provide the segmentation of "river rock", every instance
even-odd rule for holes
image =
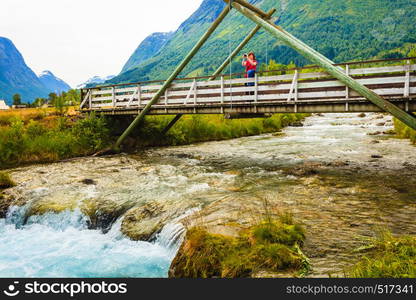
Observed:
[[[89,229],[100,229],[104,231],[102,232],[107,232],[116,221],[124,214],[136,204],[132,202],[120,202],[115,200],[102,198],[96,199],[89,199],[85,200],[80,204],[80,208],[83,214],[89,217]]]
[[[304,127],[304,124],[302,122],[298,121],[299,122],[294,122],[289,125],[292,127]]]
[[[0,192],[0,218],[5,218],[8,211],[10,207],[15,206],[23,206],[27,203],[21,198],[19,198],[15,195],[9,191],[5,192]]]
[[[86,185],[96,185],[96,182],[94,180],[90,179],[84,179],[80,182]]]
[[[139,207],[134,208],[130,210],[126,213],[122,223],[121,229],[122,233],[129,237],[131,239],[137,241],[148,241],[152,239],[163,227],[166,223],[166,215],[164,214],[165,210],[164,206],[159,203],[151,202]]]
[[[392,129],[390,130],[384,131],[383,134],[386,135],[395,135],[398,133],[394,132],[396,131]]]
[[[364,113],[362,113],[357,116],[361,118],[367,117],[366,116],[366,114]]]
[[[288,170],[284,170],[285,174],[290,175],[299,176],[297,177],[306,176],[310,176],[319,174],[319,169],[322,168],[322,164],[318,163],[305,163],[301,165],[300,165]]]
[[[71,201],[67,199],[63,199],[55,198],[51,199],[46,197],[45,199],[41,199],[32,203],[26,213],[26,218],[33,216],[39,216],[43,215],[47,213],[55,213],[57,214],[69,210],[74,211],[77,207],[79,203],[75,199]]]
[[[366,134],[370,136],[375,136],[380,135],[383,133],[379,131],[375,132]]]
[[[11,205],[12,205],[13,199],[2,193],[0,193],[0,218],[5,218],[8,210]]]

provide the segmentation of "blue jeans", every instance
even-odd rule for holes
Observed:
[[[249,70],[247,73],[247,77],[250,78],[254,78],[256,73],[256,70]],[[254,86],[255,84],[254,82],[250,82],[245,85],[247,86]]]

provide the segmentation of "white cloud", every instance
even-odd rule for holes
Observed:
[[[119,73],[123,65],[141,41],[148,35],[154,32],[163,32],[176,30],[178,26],[198,8],[203,0],[182,0],[178,1],[164,0],[57,0],[1,0],[0,7],[0,35],[12,40],[25,58],[27,64],[37,73],[46,69],[50,70],[73,86],[78,84],[95,75],[107,75]]]

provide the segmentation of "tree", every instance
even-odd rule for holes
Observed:
[[[39,107],[43,106],[46,102],[46,99],[42,98],[36,98],[35,102],[33,104],[34,107]]]
[[[21,105],[21,98],[20,94],[15,94],[13,97],[13,105]]]
[[[68,91],[65,98],[65,103],[68,105],[74,105],[80,103],[80,95],[78,91],[73,89],[72,89]]]
[[[53,105],[54,106],[55,106],[57,98],[58,98],[58,95],[55,93],[50,93],[48,97],[48,100],[49,104]]]

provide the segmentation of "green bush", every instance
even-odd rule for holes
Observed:
[[[7,167],[16,165],[21,163],[36,162],[49,162],[77,156],[88,155],[100,150],[110,143],[110,137],[106,122],[104,117],[97,117],[93,114],[83,119],[71,123],[67,118],[62,117],[58,119],[54,127],[48,128],[38,121],[30,120],[26,126],[20,119],[14,120],[9,127],[4,127],[0,132],[0,167]]]
[[[16,120],[12,122],[9,128],[2,129],[0,133],[0,161],[5,163],[9,162],[14,163],[20,161],[21,153],[23,153],[25,145],[24,132],[24,126],[22,120]]]
[[[280,221],[271,221],[254,226],[236,238],[228,237],[221,235],[208,233],[204,228],[193,228],[188,231],[186,239],[172,265],[174,272],[171,276],[182,278],[210,278],[214,277],[229,278],[235,278],[250,277],[260,271],[278,272],[283,271],[298,272],[298,274],[306,274],[309,269],[309,263],[298,246],[302,244],[305,238],[303,230],[299,225],[285,224]]]
[[[396,132],[400,138],[403,138],[410,139],[413,144],[416,144],[416,130],[414,130],[409,127],[400,121],[396,119],[394,120],[395,130]]]
[[[119,136],[120,132],[113,131],[123,131],[126,125],[122,121],[110,123],[102,116],[97,116],[93,113],[81,119],[74,121],[64,117],[55,118],[52,124],[50,123],[32,120],[25,122],[16,117],[8,119],[11,123],[0,131],[0,167],[10,167],[21,163],[40,162],[49,162],[73,157],[93,154],[111,145],[114,141],[114,137]],[[171,121],[172,117],[162,116],[148,116],[130,137],[132,149],[139,147],[181,145],[199,142],[236,138],[249,135],[255,135],[277,131],[295,121],[303,119],[306,115],[295,115],[279,114],[266,119],[227,120],[223,115],[202,115],[184,116],[166,135],[162,134],[163,130]]]
[[[30,120],[28,126],[27,124],[26,131],[27,135],[31,138],[36,138],[36,137],[44,135],[47,131],[47,129],[37,121]]]
[[[4,189],[8,188],[13,187],[16,185],[9,174],[5,172],[0,172],[0,189]]]
[[[73,126],[72,131],[73,136],[76,137],[76,144],[87,153],[100,150],[107,146],[109,141],[109,130],[104,116],[97,116],[93,113],[85,118],[80,120]]]
[[[275,132],[292,123],[303,119],[308,115],[304,114],[276,114],[269,118],[263,119],[246,119],[228,120],[222,115],[199,115],[185,116],[170,130],[166,136],[162,135],[162,131],[173,117],[157,116],[150,116],[146,118],[144,123],[138,128],[134,134],[141,143],[142,146],[157,146],[180,145],[218,140],[223,140],[267,133]]]

